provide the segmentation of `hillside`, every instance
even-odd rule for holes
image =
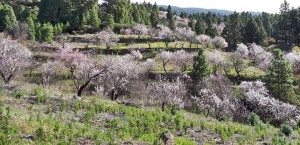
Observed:
[[[222,15],[229,15],[233,13],[235,11],[225,10],[217,9],[213,9],[197,8],[189,7],[185,8],[181,7],[172,6],[172,10],[178,14],[180,14],[182,12],[186,12],[187,14],[202,13],[207,13],[209,12]],[[258,15],[262,13],[259,12],[249,12],[253,15]],[[164,5],[159,5],[159,7],[163,7],[163,8],[167,9],[168,6]]]

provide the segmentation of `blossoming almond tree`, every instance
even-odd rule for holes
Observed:
[[[74,85],[77,91],[77,96],[81,96],[84,90],[90,83],[90,82],[94,80],[101,75],[106,71],[107,71],[107,66],[106,66],[102,63],[101,63],[100,59],[96,58],[92,58],[82,53],[77,50],[75,51],[68,47],[63,48],[65,49],[61,49],[57,55],[57,59],[62,62],[69,72]]]
[[[8,85],[11,81],[17,74],[18,72],[26,67],[30,64],[31,56],[31,52],[26,48],[20,44],[16,41],[8,39],[4,39],[0,40],[0,74],[5,84]]]
[[[174,81],[172,82],[159,78],[158,80],[149,84],[147,88],[146,87],[149,97],[156,103],[162,104],[161,105],[162,111],[166,111],[165,110],[166,105],[174,105],[180,107],[184,107],[184,104],[183,99],[185,98],[187,90],[186,91],[185,86],[183,82],[178,78]]]

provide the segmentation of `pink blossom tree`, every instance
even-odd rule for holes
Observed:
[[[293,66],[294,72],[298,72],[300,69],[300,54],[298,53],[291,52],[286,54],[285,53],[284,58],[289,61],[292,66]]]
[[[218,35],[220,37],[225,27],[225,24],[223,23],[219,24],[220,25],[216,24],[213,24],[213,26],[217,33],[217,37]]]
[[[20,71],[29,65],[31,61],[31,52],[26,48],[16,41],[8,39],[5,38],[5,39],[0,40],[0,74],[4,82],[4,83],[8,85],[11,81],[17,74]]]
[[[222,74],[222,70],[225,70],[228,65],[227,63],[228,63],[224,56],[221,52],[217,50],[213,50],[212,52],[208,54],[208,61],[212,64],[213,68],[212,66],[213,70],[213,74],[215,74],[215,75],[219,73]],[[227,72],[226,70],[225,72]]]
[[[84,90],[90,83],[98,77],[103,74],[107,71],[107,66],[98,59],[96,58],[92,58],[82,53],[77,50],[75,51],[70,48],[66,46],[65,48],[59,50],[58,54],[57,55],[57,59],[64,64],[64,65],[68,70],[69,72],[74,85],[77,91],[77,96],[81,97]]]
[[[240,54],[245,58],[247,58],[249,54],[249,52],[248,48],[245,44],[241,43],[236,45],[238,46],[237,47],[236,52]]]
[[[249,49],[249,53],[250,59],[252,59],[257,67],[264,70],[267,70],[271,64],[271,61],[273,57],[272,53],[265,51],[262,46],[257,45],[254,43],[250,45]]]

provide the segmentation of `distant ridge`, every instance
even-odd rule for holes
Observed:
[[[174,6],[172,6],[172,11],[177,13],[178,14],[182,13],[180,12],[185,12],[189,14],[198,13],[207,13],[209,12],[217,14],[225,15],[229,15],[233,13],[234,11],[227,10],[213,9],[197,8],[189,7],[185,8]],[[258,15],[262,13],[259,12],[249,12],[253,15]],[[161,7],[165,9],[167,9],[168,6],[164,5],[159,5],[159,7]]]

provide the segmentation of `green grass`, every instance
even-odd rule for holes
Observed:
[[[29,103],[25,101],[35,99],[31,97],[23,97],[19,99],[11,97],[1,97],[2,107],[3,112],[0,121],[0,127],[4,125],[9,127],[0,132],[0,141],[4,141],[9,144],[78,144],[81,142],[87,142],[99,144],[103,144],[107,143],[114,144],[120,144],[129,141],[134,143],[149,144],[153,144],[161,142],[159,138],[162,133],[167,130],[171,131],[175,138],[175,143],[181,145],[186,145],[200,143],[213,144],[217,141],[226,144],[237,144],[241,143],[246,144],[255,144],[265,142],[270,142],[273,137],[278,134],[278,129],[268,125],[263,128],[236,123],[229,121],[220,122],[214,119],[180,110],[173,116],[170,109],[163,113],[159,108],[137,108],[122,105],[95,97],[84,97],[81,102],[70,99],[70,97],[47,98],[46,103],[40,104],[37,102]],[[37,139],[33,141],[20,138],[20,136],[25,136],[30,134]],[[292,141],[298,138],[298,133],[294,131],[291,137]],[[44,93],[39,88],[38,93]],[[7,117],[7,122],[4,121]]]

